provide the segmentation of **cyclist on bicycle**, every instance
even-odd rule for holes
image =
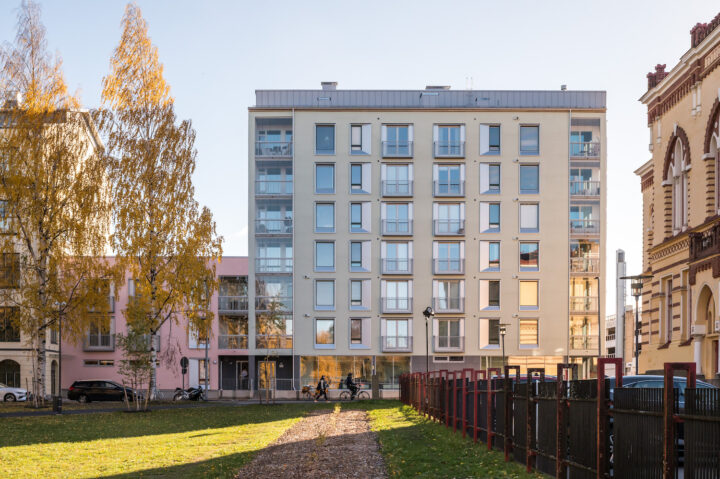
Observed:
[[[358,390],[358,388],[354,381],[353,382],[353,377],[352,373],[348,373],[347,377],[345,381],[347,388],[350,390],[351,394],[351,400],[354,400]]]
[[[315,403],[322,396],[324,396],[325,401],[328,402],[327,391],[329,384],[326,380],[324,375],[321,377],[316,389],[316,393],[314,399]]]

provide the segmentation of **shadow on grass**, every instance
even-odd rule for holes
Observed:
[[[18,418],[2,418],[3,431],[0,435],[0,447],[7,447],[62,442],[83,442],[101,439],[113,439],[188,432],[278,421],[299,417],[309,411],[320,409],[332,409],[335,403],[298,402],[294,404],[228,406],[156,410],[146,414],[126,414],[122,412],[78,415],[22,417]],[[340,403],[343,409],[368,409],[397,408],[400,402],[379,400]],[[199,434],[212,434],[212,432],[202,432]]]
[[[169,478],[206,477],[231,478],[235,476],[242,467],[247,463],[251,461],[257,451],[231,454],[207,460],[156,468],[134,471],[123,474],[96,476],[96,479],[134,479],[138,477]]]

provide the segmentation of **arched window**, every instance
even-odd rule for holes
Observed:
[[[4,360],[0,362],[0,383],[2,383],[9,387],[14,387],[18,388],[21,387],[20,374],[20,364],[12,360]]]
[[[688,227],[687,202],[687,170],[686,155],[681,141],[676,139],[667,176],[672,176],[672,218],[673,232],[677,233]]]

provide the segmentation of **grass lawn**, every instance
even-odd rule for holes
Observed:
[[[318,408],[328,409],[328,404],[299,403],[270,406],[229,406],[168,410],[129,414],[120,412],[81,415],[10,418],[0,418],[0,461],[3,477],[84,478],[119,478],[142,477],[165,478],[206,477],[231,478],[260,449],[271,443],[308,411]],[[519,478],[530,477],[519,464],[505,464],[500,453],[490,452],[440,425],[427,421],[412,410],[395,401],[365,401],[341,406],[367,409],[382,446],[382,451],[391,477],[512,477]]]

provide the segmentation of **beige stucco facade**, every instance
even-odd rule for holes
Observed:
[[[664,65],[658,65],[654,73],[649,74],[649,89],[640,100],[648,106],[651,159],[635,172],[641,177],[643,197],[643,270],[653,278],[646,280],[643,292],[641,372],[662,370],[664,362],[696,362],[697,372],[709,378],[717,377],[719,362],[717,350],[720,330],[717,313],[719,296],[720,264],[716,227],[719,223],[720,203],[718,199],[718,118],[720,93],[720,29],[700,25],[693,30],[692,47],[672,70],[666,73]],[[703,35],[697,36],[698,27]]]
[[[504,347],[509,363],[527,367],[549,367],[569,356],[585,366],[584,374],[591,374],[592,360],[602,348],[604,296],[605,172],[605,109],[604,104],[586,108],[537,107],[529,99],[526,107],[401,107],[392,98],[407,93],[420,99],[429,92],[345,92],[336,89],[300,92],[328,101],[343,101],[343,95],[357,93],[359,98],[383,97],[374,104],[359,103],[335,108],[319,108],[295,103],[295,108],[262,102],[250,110],[249,128],[250,150],[250,270],[249,283],[258,285],[251,294],[260,295],[258,278],[285,276],[292,281],[292,350],[276,352],[294,356],[301,379],[307,377],[308,357],[368,357],[374,366],[385,357],[405,358],[411,370],[425,370],[426,340],[429,345],[430,369],[483,368],[502,364],[502,348],[496,327],[505,325]],[[286,196],[284,211],[292,207],[292,235],[278,234],[292,244],[291,267],[267,271],[266,249],[260,246],[268,238],[267,230],[258,231],[260,212],[270,199],[259,191],[268,186],[266,163],[273,159],[275,168],[292,167],[292,192]],[[285,118],[292,131],[292,157],[284,149],[287,135],[276,141],[281,158],[260,148],[267,142],[265,123],[272,118]],[[409,127],[412,154],[394,155],[385,150],[389,127]],[[403,272],[387,272],[388,248],[390,243],[408,244],[411,268]],[[438,271],[439,248],[448,243],[459,244],[462,272]],[[412,231],[401,233],[384,230],[394,204],[408,205]],[[439,128],[458,127],[462,153],[438,154]],[[462,186],[453,194],[439,194],[440,168],[457,166]],[[535,154],[521,154],[520,130],[525,126],[539,127],[539,151]],[[520,168],[536,166],[539,180],[536,192],[520,191]],[[334,151],[318,154],[317,126],[333,126]],[[326,231],[318,231],[317,204],[334,204],[334,226]],[[445,208],[458,212],[461,228],[450,233],[436,230]],[[537,267],[521,267],[520,243],[538,243]],[[394,165],[406,172],[410,191],[387,191]],[[520,283],[524,281],[537,282],[537,305],[521,305]],[[334,244],[333,267],[318,267],[318,242]],[[521,229],[521,209],[528,211],[523,205],[538,205],[538,227]],[[443,308],[442,291],[448,281],[458,286],[458,307]],[[317,186],[317,166],[326,164],[334,177],[334,187],[324,191]],[[570,262],[571,241],[593,241],[592,253]],[[318,344],[318,320],[333,321],[332,344]],[[333,304],[318,305],[318,283],[333,281]],[[484,132],[487,126],[499,127],[499,147],[488,153]],[[408,321],[407,342],[388,341],[397,321]],[[499,267],[488,266],[488,243],[499,243]],[[499,204],[499,228],[487,228],[490,204]],[[441,90],[428,93],[439,96],[436,106],[456,94],[480,96],[480,92],[452,92]],[[408,291],[401,306],[389,292],[399,280]],[[362,267],[353,268],[352,242],[362,242]],[[352,125],[362,126],[362,148],[353,152]],[[499,168],[499,184],[490,190],[486,176],[490,166]],[[362,225],[353,231],[352,203],[361,203]],[[354,189],[351,165],[362,165],[362,186]],[[423,311],[430,305],[436,310],[426,338]],[[499,297],[488,304],[490,281],[499,281]],[[352,298],[352,281],[362,281],[362,300]],[[582,140],[571,146],[571,131],[588,130]],[[250,312],[250,336],[257,328],[255,311]],[[251,353],[263,353],[251,343]],[[536,323],[536,340],[529,339]],[[572,206],[582,218],[570,214]],[[363,331],[353,333],[353,323]],[[522,92],[542,96],[545,92]]]

